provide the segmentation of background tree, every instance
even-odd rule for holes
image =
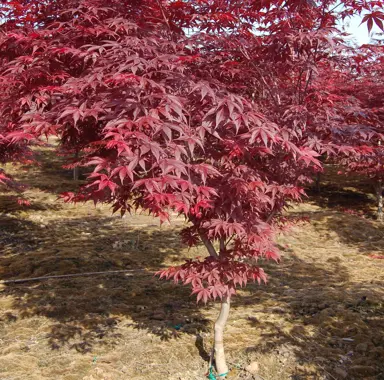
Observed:
[[[31,142],[34,141],[34,136],[27,132],[23,132],[17,124],[12,121],[12,118],[5,118],[0,123],[0,164],[13,163],[21,163],[28,164],[32,162],[33,156],[30,147]],[[0,188],[8,190],[13,190],[21,193],[25,187],[13,179],[4,169],[0,167]],[[18,202],[28,204],[27,201],[20,198]],[[7,105],[5,101],[3,104],[6,109]],[[3,99],[0,94],[0,103]]]
[[[27,134],[23,134],[18,131],[12,132],[12,128],[6,128],[2,127],[4,128],[0,128],[0,163],[4,164],[8,162],[17,162],[28,163],[31,161],[27,158],[31,156],[31,152],[28,148],[27,143],[31,140],[31,136]],[[7,174],[3,168],[0,168],[0,184],[3,188],[16,190],[21,191],[23,187],[21,185],[14,181],[12,177],[8,174]]]
[[[344,42],[345,34],[335,28],[336,24],[348,16],[363,11],[368,13],[364,18],[370,29],[375,21],[381,28],[381,13],[376,10],[377,3],[356,4],[351,2],[346,4],[330,2],[320,2],[316,8],[311,2],[286,2],[287,7],[270,9],[264,13],[260,9],[272,4],[250,2],[244,7],[232,3],[231,14],[223,13],[224,9],[206,6],[200,18],[202,33],[195,33],[191,39],[196,45],[204,46],[205,53],[209,58],[209,63],[204,69],[206,75],[225,82],[230,90],[250,98],[269,119],[279,124],[279,128],[284,130],[287,141],[313,149],[325,159],[352,155],[357,153],[364,140],[373,137],[368,132],[369,127],[362,116],[364,107],[360,100],[352,95],[353,87],[345,83],[351,66],[351,57],[355,50]],[[220,23],[225,19],[224,28]],[[348,87],[348,91],[340,91]]]
[[[349,109],[349,119],[355,120],[354,128],[349,127],[339,128],[339,133],[333,136],[334,139],[342,139],[355,147],[356,154],[339,157],[338,163],[344,166],[347,173],[358,174],[371,180],[376,194],[378,207],[377,216],[379,220],[383,220],[383,200],[382,196],[384,175],[384,151],[382,146],[384,129],[384,91],[383,87],[384,75],[384,46],[380,44],[373,44],[363,46],[355,52],[349,61],[349,65],[344,68],[343,79],[333,82],[339,94],[350,99],[354,99],[355,107]]]

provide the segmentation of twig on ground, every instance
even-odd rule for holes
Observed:
[[[21,279],[7,280],[0,280],[0,284],[11,284],[27,282],[35,281],[39,281],[51,279],[73,278],[74,277],[83,277],[97,275],[105,275],[123,273],[130,274],[128,275],[133,276],[137,272],[143,272],[145,269],[136,269],[132,270],[119,270],[113,271],[93,272],[77,273],[73,274],[59,275],[44,276],[38,277]],[[154,274],[146,272],[144,275],[152,275]]]

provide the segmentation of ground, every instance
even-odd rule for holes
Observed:
[[[134,272],[0,284],[0,380],[38,379],[89,380],[149,379],[190,380],[204,379],[208,355],[212,342],[212,325],[220,308],[218,304],[196,305],[189,289],[159,280],[153,276],[155,270],[182,262],[186,258],[205,254],[202,246],[189,250],[180,244],[178,232],[184,222],[176,217],[170,226],[159,226],[159,222],[146,215],[129,216],[123,219],[112,215],[108,206],[68,205],[56,200],[59,193],[76,187],[70,173],[60,168],[59,158],[53,155],[51,149],[41,148],[40,154],[44,162],[42,166],[24,172],[17,168],[10,168],[18,177],[31,185],[24,195],[32,201],[31,207],[19,206],[10,193],[0,193],[0,279],[5,280],[89,272],[130,270]],[[384,247],[384,227],[372,218],[374,203],[367,186],[326,177],[323,181],[320,195],[311,194],[306,203],[291,209],[290,214],[310,217],[310,222],[295,227],[277,239],[283,257],[280,264],[268,263],[264,267],[270,277],[267,285],[250,285],[233,299],[231,314],[225,334],[225,343],[231,370],[229,379],[299,380],[303,379],[384,379],[384,260],[379,259]],[[249,363],[258,363],[257,376],[245,370]]]

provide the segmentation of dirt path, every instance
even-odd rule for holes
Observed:
[[[26,193],[34,203],[30,209],[20,208],[5,194],[0,195],[0,280],[96,271],[145,269],[133,277],[122,274],[79,278],[60,279],[0,286],[0,380],[49,379],[61,380],[144,379],[196,380],[204,378],[207,355],[212,339],[212,323],[216,317],[218,305],[196,306],[187,289],[157,280],[152,273],[160,268],[203,253],[202,249],[187,250],[180,245],[177,232],[184,221],[176,219],[172,225],[160,228],[156,221],[146,216],[135,216],[122,219],[111,215],[108,208],[89,205],[70,206],[55,202],[57,192],[72,186],[73,182],[53,165],[28,172],[35,185]],[[265,267],[271,278],[267,286],[250,286],[236,297],[226,334],[226,347],[233,370],[229,379],[253,379],[244,369],[252,360],[259,363],[259,375],[266,380],[333,379],[384,379],[384,260],[371,259],[370,254],[382,254],[384,246],[384,228],[372,221],[308,202],[291,212],[310,216],[311,222],[278,239],[284,259],[280,265],[269,264]]]

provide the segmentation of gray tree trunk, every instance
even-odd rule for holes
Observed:
[[[221,309],[218,317],[215,323],[214,332],[214,350],[216,369],[218,374],[223,376],[219,378],[224,378],[228,371],[228,367],[226,362],[224,350],[224,330],[229,314],[230,306],[230,302],[229,298],[225,297],[222,301],[221,305]]]
[[[79,168],[77,165],[73,170],[73,180],[78,181],[79,179]],[[77,161],[79,157],[79,153],[77,152],[76,151],[75,156],[76,161]]]
[[[73,170],[73,179],[76,181],[80,180],[79,179],[79,168],[77,167],[76,166]]]
[[[321,174],[322,173],[318,172],[317,171],[315,184],[316,192],[319,193],[320,193],[321,190],[320,185],[321,178]]]
[[[381,221],[382,223],[383,219],[383,197],[382,193],[383,191],[383,187],[382,180],[379,180],[376,186],[377,206],[378,204],[377,213],[377,220]]]

